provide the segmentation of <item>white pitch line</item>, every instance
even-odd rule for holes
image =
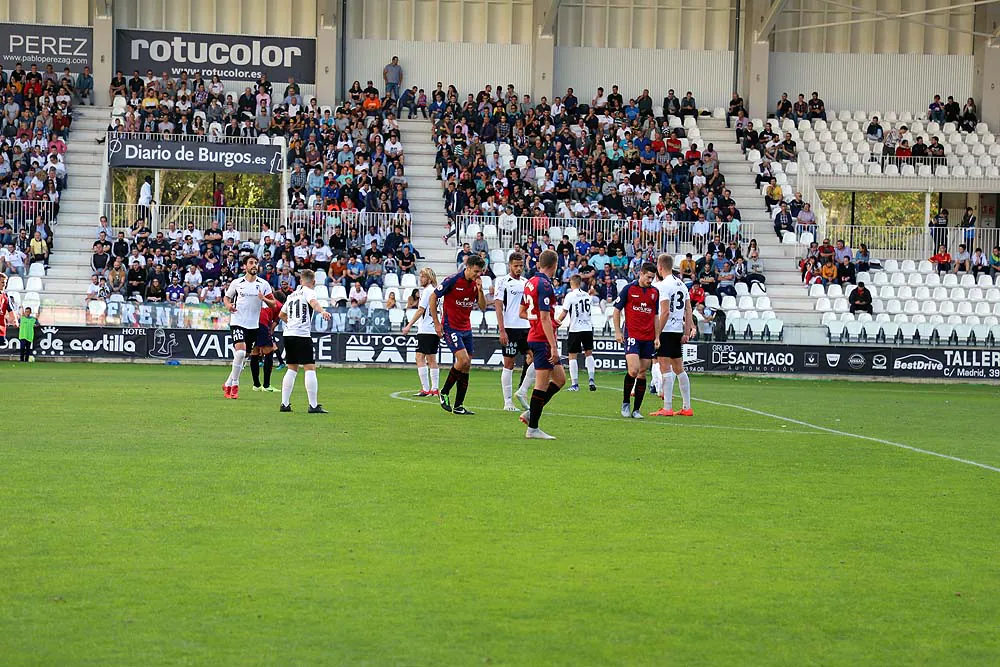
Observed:
[[[816,435],[811,431],[804,431],[781,429],[768,429],[744,427],[734,427],[708,424],[686,423],[675,420],[664,420],[649,419],[648,422],[670,427],[707,429],[748,432],[808,435]],[[544,414],[548,416],[555,416],[617,422],[625,422],[624,418],[605,417],[601,416],[553,412],[546,410]],[[398,391],[390,394],[391,398],[423,405],[438,405],[424,399],[416,398],[402,395],[407,391]],[[474,410],[504,412],[503,409],[487,407],[467,406]],[[515,415],[521,411],[509,413]]]
[[[878,443],[913,452],[936,457],[980,468],[994,472],[1000,473],[1000,467],[996,467],[982,463],[942,453],[884,439],[834,429],[813,424],[792,418],[782,416],[742,406],[713,401],[706,399],[695,398],[692,400],[717,406],[730,408],[783,421],[830,434]]]

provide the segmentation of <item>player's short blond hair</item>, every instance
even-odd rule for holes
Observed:
[[[431,285],[437,286],[438,283],[435,271],[429,267],[425,267],[420,270],[419,274],[421,277],[426,276],[428,280]]]
[[[674,264],[674,257],[667,253],[661,253],[657,259],[657,267],[662,270],[665,277],[672,272]]]
[[[543,269],[556,266],[558,262],[558,255],[552,250],[545,250],[540,255],[538,259],[538,267]]]
[[[570,284],[574,289],[579,288],[582,283],[582,280],[578,274],[575,274],[570,277]]]
[[[310,284],[314,284],[316,275],[315,272],[309,269],[305,269],[300,272],[299,276],[302,283]]]

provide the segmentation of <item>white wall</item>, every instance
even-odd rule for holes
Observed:
[[[639,95],[647,87],[655,104],[659,105],[669,88],[673,88],[679,98],[691,89],[700,108],[712,108],[726,105],[732,94],[733,53],[729,51],[690,51],[613,48],[571,47],[556,46],[555,60],[554,93],[561,97],[570,86],[582,102],[589,102],[600,85],[609,93],[612,85],[617,84],[625,100]]]
[[[808,98],[815,89],[830,110],[903,111],[925,112],[934,94],[940,94],[943,101],[951,94],[961,104],[973,94],[974,57],[900,54],[834,54],[771,52],[769,63],[769,110],[773,110],[774,104],[782,92],[787,92],[792,100],[801,92]]]
[[[345,88],[349,88],[356,78],[364,86],[369,79],[375,82],[375,86],[384,92],[382,69],[394,55],[398,56],[403,69],[405,86],[417,85],[429,93],[440,80],[446,89],[449,84],[455,84],[463,100],[466,93],[480,91],[488,84],[495,86],[513,84],[520,94],[529,93],[531,82],[531,55],[529,46],[516,44],[442,43],[348,38],[346,47]]]

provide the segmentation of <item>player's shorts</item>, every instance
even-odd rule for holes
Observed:
[[[524,329],[506,329],[508,340],[507,345],[503,346],[502,355],[505,357],[515,357],[519,354],[524,356],[528,352],[529,346],[527,338],[530,330]]]
[[[650,340],[639,340],[630,337],[625,339],[625,355],[637,354],[642,359],[651,359],[655,358],[655,350],[654,341]]]
[[[417,334],[417,345],[416,352],[425,355],[437,355],[440,342],[440,338],[435,334]]]
[[[258,328],[254,345],[250,354],[259,356],[269,354],[276,349],[276,346],[270,328],[265,326],[262,326]]]
[[[256,342],[259,328],[257,327],[251,329],[238,326],[232,326],[230,327],[233,345],[240,343],[252,345]]]
[[[594,350],[593,335],[593,331],[581,331],[579,332],[570,332],[568,336],[566,347],[568,354],[577,354]]]
[[[678,332],[661,332],[659,347],[657,351],[657,356],[662,358],[675,359],[679,359],[683,357],[682,340],[683,334]]]
[[[292,336],[284,336],[284,352],[286,364],[295,365],[304,365],[315,364],[314,355],[313,342],[311,337]]]
[[[550,370],[555,368],[550,359],[551,348],[548,342],[537,342],[534,341],[526,343],[532,353],[533,357],[533,364],[537,370]]]
[[[444,337],[445,343],[452,353],[465,349],[471,358],[474,350],[474,340],[472,330],[462,331],[446,328],[444,330]]]

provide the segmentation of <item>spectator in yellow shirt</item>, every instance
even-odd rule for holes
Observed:
[[[48,244],[42,237],[41,232],[36,231],[29,245],[29,254],[31,262],[42,262],[47,264],[49,253],[49,248]]]

